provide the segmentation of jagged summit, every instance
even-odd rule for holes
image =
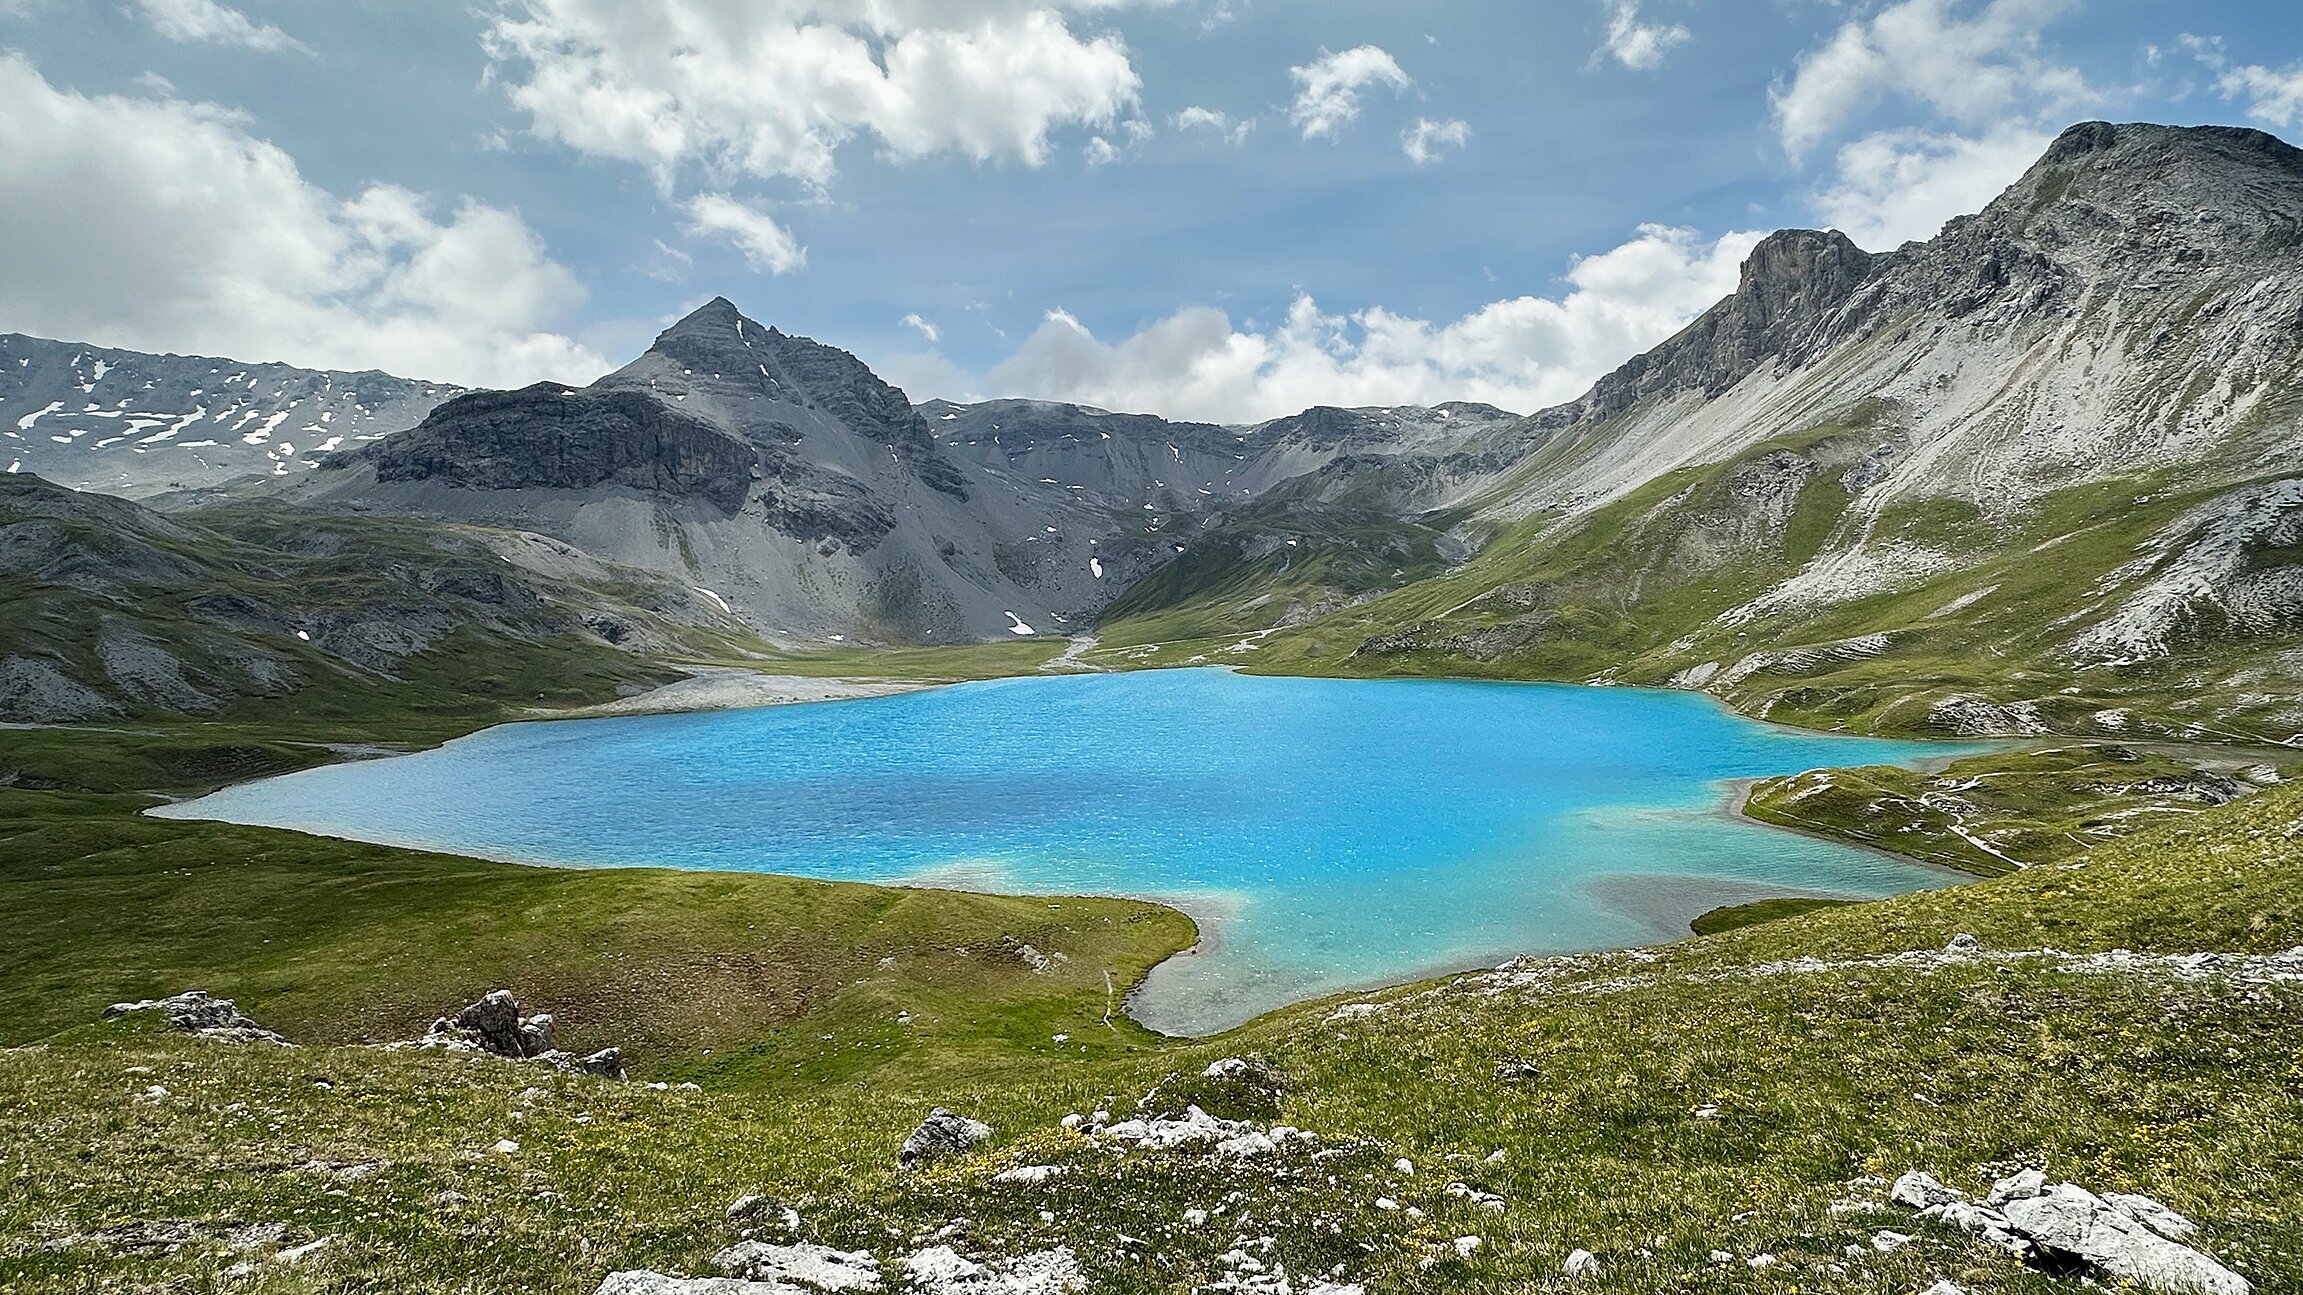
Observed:
[[[2253,128],[2215,125],[2189,126],[2091,121],[2069,127],[2052,143],[2032,171],[2080,162],[2122,170],[2131,175],[2156,167],[2202,162],[2224,166],[2259,167],[2303,180],[2303,151],[2270,133]]]
[[[2186,265],[2211,257],[2276,255],[2303,246],[2303,152],[2262,131],[2233,127],[2187,127],[2089,122],[2065,130],[2026,174],[1981,213],[1951,222],[1940,242],[1962,251],[1978,237],[2009,240],[2094,267],[2150,255],[2180,253]]]
[[[1618,417],[1645,403],[1688,393],[1717,399],[1755,375],[1806,366],[1837,345],[1929,319],[2000,328],[2044,324],[2091,298],[2173,290],[2202,277],[2282,268],[2303,248],[2303,152],[2264,132],[2236,127],[2187,127],[2089,122],[2065,130],[2023,177],[1981,212],[1955,218],[1933,239],[1881,253],[1866,252],[1838,231],[1785,230],[1763,239],[1744,262],[1737,290],[1677,336],[1602,378],[1584,398],[1537,414],[1532,425],[1547,437]]]

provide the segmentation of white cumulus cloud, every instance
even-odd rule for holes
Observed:
[[[769,212],[720,192],[698,195],[687,204],[688,232],[693,235],[722,238],[736,246],[751,267],[777,275],[804,267],[807,250]]]
[[[306,180],[289,154],[250,133],[246,120],[223,108],[169,97],[87,96],[56,88],[19,54],[0,54],[0,119],[10,123],[11,143],[0,151],[0,327],[53,337],[155,351],[200,352],[334,369],[376,369],[474,385],[523,385],[545,377],[586,381],[610,367],[601,357],[551,328],[582,305],[586,291],[516,213],[467,199],[443,205],[398,187],[377,184],[345,199]]]
[[[1650,23],[1642,20],[1638,0],[1612,0],[1605,46],[1606,52],[1627,68],[1640,71],[1651,71],[1660,68],[1672,50],[1690,40],[1692,34],[1684,25],[1673,23]]]
[[[1970,128],[2060,112],[2092,97],[2080,72],[2053,59],[2042,36],[2048,24],[2075,8],[2079,0],[1901,0],[1869,18],[1845,22],[1823,46],[1801,57],[1790,83],[1773,91],[1771,98],[1781,143],[1798,160],[1889,96],[1919,101],[1944,118]]]
[[[941,332],[939,328],[915,312],[904,316],[900,323],[904,326],[920,333],[931,345],[941,341]]]
[[[1350,314],[1328,314],[1306,294],[1276,324],[1239,326],[1219,308],[1188,308],[1117,341],[1105,341],[1064,310],[1053,311],[1016,354],[975,383],[936,356],[902,356],[901,368],[920,396],[981,391],[1229,423],[1256,422],[1321,404],[1383,405],[1469,399],[1527,412],[1573,399],[1609,369],[1665,339],[1735,288],[1741,261],[1760,236],[1743,232],[1708,241],[1686,229],[1646,226],[1625,244],[1573,264],[1562,295],[1499,300],[1450,323],[1435,323],[1373,308]]]
[[[272,53],[311,52],[303,44],[275,26],[256,22],[240,11],[213,0],[135,0],[147,23],[164,38],[181,43],[196,44],[203,43],[242,47]]]
[[[2180,42],[2218,75],[2217,88],[2226,99],[2246,102],[2250,116],[2273,125],[2289,127],[2303,126],[2303,61],[2282,69],[2259,65],[2234,65],[2229,61],[2221,38],[2184,35]]]
[[[1141,81],[1119,37],[1076,33],[1064,9],[1116,9],[1130,0],[504,0],[485,32],[485,48],[512,101],[529,115],[532,132],[587,154],[644,165],[669,190],[684,172],[699,171],[721,188],[729,176],[794,179],[819,189],[831,183],[840,146],[866,136],[898,160],[949,152],[984,162],[1011,161],[1037,167],[1049,158],[1051,132],[1068,125],[1107,125],[1134,108]]]
[[[1365,45],[1335,53],[1326,53],[1310,64],[1290,68],[1291,78],[1298,84],[1298,93],[1288,113],[1305,138],[1333,137],[1359,116],[1361,92],[1372,87],[1387,86],[1395,91],[1405,91],[1415,84],[1390,53],[1375,45]]]
[[[1916,128],[1876,133],[1847,144],[1838,151],[1836,177],[1814,200],[1820,222],[1843,232],[1861,246],[1874,251],[1889,250],[1907,241],[1931,239],[1952,217],[1976,212],[1996,198],[2042,156],[2053,137],[2049,131],[2012,123],[1975,137],[1935,133]]]
[[[1459,119],[1443,121],[1420,118],[1402,134],[1403,153],[1417,166],[1424,166],[1438,159],[1441,153],[1450,148],[1460,149],[1468,145],[1471,134],[1469,124]]]
[[[1254,118],[1235,119],[1226,113],[1193,104],[1173,116],[1172,125],[1182,133],[1205,132],[1222,138],[1235,145],[1243,144],[1255,128],[1256,122]]]
[[[2228,97],[2247,99],[2251,116],[2281,126],[2303,126],[2303,62],[2283,69],[2249,65],[2232,68],[2221,77],[2219,86]]]

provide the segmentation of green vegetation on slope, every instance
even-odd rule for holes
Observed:
[[[1963,758],[1933,772],[1889,766],[1814,771],[1760,782],[1745,801],[1744,812],[1764,822],[1873,846],[1986,876],[2068,858],[2104,842],[2253,793],[2252,778],[2273,781],[2303,770],[2290,751],[2189,747],[2169,751],[2125,744],[2059,744]]]
[[[1405,520],[1376,500],[1304,498],[1284,486],[1193,538],[1183,553],[1135,583],[1098,620],[1105,647],[1149,661],[1155,655],[1135,651],[1150,645],[1234,637],[1312,616],[1435,574],[1447,568],[1445,531],[1461,517],[1450,513]]]
[[[416,1038],[435,1017],[502,985],[561,1021],[566,1044],[584,1051],[621,1044],[637,1070],[750,1086],[797,1073],[828,1082],[961,1060],[980,1048],[1044,1055],[1055,1033],[1074,1034],[1073,1055],[1129,1050],[1150,1037],[1114,1012],[1115,1001],[1156,962],[1195,940],[1189,920],[1165,908],[1131,901],[994,897],[739,874],[522,868],[232,825],[144,820],[134,799],[0,791],[0,909],[11,913],[11,937],[0,949],[0,1043],[24,1043],[91,1019],[105,1004],[207,987],[299,1038],[328,1043]],[[1026,947],[1065,959],[1036,970]]]
[[[1701,936],[1716,935],[1768,922],[1781,920],[1828,908],[1841,906],[1852,901],[1808,898],[1783,898],[1717,908],[1700,915],[1690,923],[1692,933]]]

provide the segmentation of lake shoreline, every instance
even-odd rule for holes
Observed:
[[[689,677],[623,699],[572,709],[535,709],[521,713],[516,723],[715,712],[876,698],[951,686],[945,681],[810,676],[756,672],[739,667],[691,666]]]
[[[1334,693],[1380,681],[1280,680],[1223,670],[1114,672],[1091,681],[1015,675],[984,683],[1053,685],[1057,692],[997,690],[879,713],[778,719],[764,712],[927,690],[917,680],[856,682],[718,670],[613,705],[549,717],[659,721],[553,736],[557,723],[517,720],[450,741],[388,775],[343,777],[320,768],[285,777],[316,782],[150,812],[174,820],[204,817],[529,867],[752,872],[956,893],[1124,898],[1160,904],[1191,919],[1199,934],[1182,966],[1171,956],[1130,990],[1128,1014],[1149,1029],[1190,1038],[1217,1034],[1292,1003],[1494,965],[1500,959],[1652,946],[1687,938],[1692,920],[1717,905],[1814,894],[1858,900],[1949,883],[1950,876],[1901,855],[1801,832],[1839,854],[1740,836],[1718,856],[1694,836],[1704,819],[1773,828],[1741,811],[1749,783],[1686,794],[1719,772],[1788,770],[1934,757],[1923,745],[1770,726],[1680,691],[1513,685],[1507,695],[1419,689]],[[1410,918],[1390,877],[1428,873],[1479,902],[1466,918]],[[1626,820],[1591,820],[1529,853],[1506,839],[1582,804],[1634,810]],[[1398,831],[1354,790],[1369,778],[1402,789],[1418,823],[1466,817],[1460,827]],[[1267,808],[1235,822],[1199,793],[1169,797],[1210,777]],[[934,871],[945,849],[1021,865],[1019,873]],[[1060,805],[1193,805],[1136,821]],[[881,831],[932,833],[929,844],[875,855]],[[681,725],[677,717],[709,710],[762,712],[755,718]],[[974,782],[1015,796],[1031,817],[1012,819]],[[969,836],[980,805],[1010,835]],[[1338,737],[1338,721],[1386,735],[1380,742]],[[1316,861],[1330,848],[1355,862],[1334,873]],[[936,807],[913,828],[902,806]],[[1480,731],[1479,755],[1450,744]],[[1122,780],[1069,793],[1075,779]],[[1626,782],[1585,777],[1618,766]],[[1512,787],[1547,789],[1522,805]],[[1511,733],[1554,733],[1531,745]],[[779,807],[762,820],[747,804]]]

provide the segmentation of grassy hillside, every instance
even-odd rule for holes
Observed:
[[[1095,1051],[1139,1047],[1147,1036],[1122,1020],[1104,1029],[1110,985],[1123,994],[1152,964],[1194,941],[1191,922],[1170,910],[1130,901],[1022,899],[830,884],[773,876],[513,867],[245,827],[138,819],[131,798],[0,793],[0,905],[12,914],[12,937],[0,951],[0,1043],[20,1044],[93,1019],[105,1004],[203,988],[236,998],[299,1038],[332,1043],[416,1038],[435,1017],[501,985],[559,1018],[568,1046],[586,1051],[621,1044],[642,1073],[711,1076],[738,1085],[793,1068],[820,1078],[861,1079],[889,1066],[918,1067],[924,1054],[954,1060],[976,1047],[1044,1050],[1052,1034],[1070,1031]],[[1070,959],[1038,973],[1019,950],[1026,945]]]
[[[231,1262],[254,1262],[247,1289],[587,1293],[605,1271],[638,1265],[695,1273],[735,1235],[721,1210],[739,1194],[768,1191],[799,1209],[805,1237],[894,1259],[938,1237],[987,1259],[1070,1244],[1097,1291],[1183,1291],[1242,1274],[1236,1250],[1297,1276],[1329,1272],[1386,1292],[1550,1289],[1570,1249],[1593,1251],[1602,1266],[1577,1289],[1641,1292],[1911,1292],[1944,1277],[1989,1295],[2072,1290],[1966,1237],[1881,1205],[1876,1178],[1920,1167],[1969,1189],[2022,1164],[2103,1189],[2150,1192],[2202,1223],[2202,1245],[2270,1291],[2303,1287],[2295,1229],[2303,1197],[2303,1078],[2287,1042],[2303,1023],[2303,987],[2026,956],[1919,956],[1967,930],[1993,950],[2274,952],[2303,942],[2303,792],[2280,789],[2064,862],[1948,891],[1808,913],[1663,950],[1547,961],[1282,1012],[1210,1043],[1059,1048],[947,1032],[922,1039],[902,1064],[846,1069],[716,1063],[727,1038],[648,1025],[678,1018],[627,1000],[585,1030],[647,1037],[660,1074],[697,1076],[701,1093],[542,1075],[522,1066],[321,1046],[284,1051],[157,1037],[133,1022],[72,1029],[0,1061],[0,1285],[28,1292],[203,1287]],[[1251,1091],[1198,1080],[1184,1091],[1216,1111],[1314,1129],[1318,1143],[1239,1160],[1196,1149],[1123,1152],[1058,1127],[1064,1114],[1128,1109],[1163,1077],[1252,1052],[1288,1077],[1275,1113]],[[497,912],[530,876],[543,894],[594,878],[491,871],[446,860],[345,858],[314,866],[324,888],[394,894],[385,911],[426,922],[425,898],[492,883]],[[768,907],[732,879],[638,876],[649,909],[682,913],[672,948],[728,951]],[[316,1042],[344,1038],[309,976],[284,977],[253,927],[215,971],[246,962],[252,1007]],[[915,1174],[896,1172],[894,1149],[930,1104],[984,1118],[997,1132],[986,1148]],[[139,922],[77,928],[47,956],[98,968],[129,963],[154,938]],[[1039,1029],[1096,1006],[1097,985],[1049,985],[1043,1010],[1000,996],[1019,983],[983,968],[972,988]],[[95,986],[12,978],[11,1015],[52,1024],[86,1016]],[[178,898],[232,892],[176,876],[150,841],[90,855]],[[528,942],[531,979],[575,985],[600,962],[583,939]],[[60,1238],[168,1220],[192,1238],[171,1253]],[[321,920],[266,916],[358,947],[373,907]],[[835,930],[874,911],[820,887]],[[280,1240],[232,1250],[230,1228],[282,1224]],[[334,1243],[298,1264],[266,1259],[272,1250],[326,1237]],[[994,1179],[1022,1164],[1062,1170],[1038,1184]],[[1072,938],[1109,940],[1064,901]],[[394,979],[331,959],[325,970],[373,982]],[[1917,1238],[1886,1253],[1871,1243],[1882,1228]],[[857,1020],[884,1016],[904,998],[894,989]],[[1502,1197],[1501,1214],[1450,1184]],[[263,842],[215,846],[230,861]]]

